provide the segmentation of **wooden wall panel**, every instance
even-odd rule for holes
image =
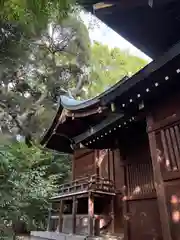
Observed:
[[[162,174],[163,172],[165,179],[168,172],[169,173],[175,173],[180,172],[180,124],[176,122],[176,124],[171,125],[160,129],[155,131],[157,144],[157,157],[159,162],[161,166]],[[179,176],[180,178],[180,173]]]
[[[153,173],[151,159],[150,152],[149,148],[148,135],[140,131],[136,134],[138,134],[137,140],[134,139],[134,136],[129,135],[129,139],[127,139],[123,144],[122,142],[122,146],[120,145],[121,156],[122,160],[123,158],[122,165],[124,168],[124,173],[126,192],[126,196],[129,200],[135,197],[138,198],[143,198],[148,196],[152,196],[155,192]]]
[[[87,150],[81,149],[79,150],[77,150],[74,156],[73,161],[73,180],[80,178],[82,178],[86,176],[93,175],[95,174],[95,152],[91,150]]]
[[[159,103],[155,105],[152,111],[153,119],[154,123],[163,122],[161,121],[167,120],[167,121],[177,117],[179,114],[180,116],[180,110],[179,106],[180,98],[180,94],[177,94],[173,96],[167,96],[166,100],[163,100],[163,102],[160,101]]]
[[[108,149],[104,149],[102,150],[97,150],[96,157],[96,161],[97,173],[98,173],[100,177],[115,181],[114,180],[115,169],[114,162],[114,155],[113,151],[112,151]]]
[[[110,166],[109,151],[108,149],[102,149],[104,150],[99,150],[98,153],[98,158],[96,162],[97,166],[98,164],[99,169],[99,173],[100,177],[108,179],[110,175]]]
[[[118,162],[118,155],[112,151],[108,149],[100,150],[89,150],[81,149],[76,151],[73,157],[72,164],[73,180],[74,180],[78,178],[90,175],[99,174],[100,176],[101,177],[113,180],[115,179],[114,174],[115,176],[115,168],[119,169]],[[115,160],[117,166],[115,167]]]
[[[138,125],[132,129],[127,130],[127,132],[123,134],[123,139],[119,141],[120,145],[119,146],[120,150],[119,155],[119,173],[116,175],[119,181],[119,185],[123,195],[122,198],[119,198],[119,207],[121,202],[122,211],[120,211],[120,207],[117,211],[121,212],[124,221],[122,225],[121,220],[117,218],[116,226],[119,223],[119,231],[121,226],[124,228],[125,240],[137,239],[146,240],[151,240],[162,239],[162,235],[159,212],[157,203],[157,199],[154,181],[151,157],[149,146],[148,136],[146,132],[146,125],[143,123]]]
[[[77,159],[83,156],[84,155],[86,155],[92,152],[94,150],[89,149],[81,148],[83,149],[79,149],[74,152],[74,156],[76,160]]]
[[[143,200],[133,201],[128,201],[128,207],[129,211],[127,216],[126,216],[128,223],[128,232],[129,234],[128,239],[139,240],[162,240],[161,233],[161,228],[160,224],[159,213],[156,199],[147,199]]]
[[[119,234],[123,234],[124,232],[124,223],[123,208],[122,196],[121,194],[117,194],[115,198],[115,214],[114,216],[115,220],[114,229],[115,233]]]
[[[180,222],[180,180],[176,180],[176,181],[167,182],[165,183],[165,187],[166,193],[168,210],[169,216],[169,220],[171,224],[171,229],[172,239],[175,240],[179,240],[180,238],[180,226],[179,228]]]
[[[151,142],[151,147],[153,158],[154,169],[158,169],[159,172],[155,171],[153,172],[159,180],[160,178],[159,183],[156,178],[157,187],[157,191],[159,198],[159,210],[161,213],[161,221],[163,232],[164,239],[171,239],[175,240],[180,239],[180,233],[178,225],[178,217],[180,220],[180,213],[178,209],[178,190],[180,186],[180,167],[180,111],[179,104],[180,100],[180,96],[176,95],[162,102],[155,106],[148,118],[148,128],[149,136],[154,136]],[[173,216],[177,220],[173,221]],[[171,201],[176,203],[171,204]]]

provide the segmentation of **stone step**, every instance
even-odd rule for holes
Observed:
[[[40,231],[32,231],[31,234],[30,240],[85,240],[86,238],[86,236],[82,236],[69,234],[65,234],[56,232]]]
[[[124,236],[123,234],[116,236],[109,235],[105,235],[98,237],[81,236],[79,235],[65,234],[56,232],[40,231],[33,231],[35,232],[31,232],[31,235],[29,240],[124,240]]]
[[[113,235],[114,236],[110,235],[106,235],[98,237],[87,237],[87,240],[124,240],[124,235],[122,234],[117,236]]]

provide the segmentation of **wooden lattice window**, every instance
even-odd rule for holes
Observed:
[[[132,198],[136,196],[142,196],[150,194],[154,192],[155,191],[153,177],[152,165],[148,162],[149,163],[139,163],[128,165],[126,167],[126,173],[127,185],[127,189],[128,197],[132,197]]]
[[[180,125],[178,124],[161,130],[156,132],[157,148],[157,159],[165,171],[179,171],[180,169]]]

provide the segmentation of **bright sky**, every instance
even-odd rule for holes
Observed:
[[[87,26],[89,30],[90,37],[92,42],[95,41],[97,41],[107,45],[112,48],[115,47],[117,47],[121,49],[122,50],[127,50],[133,55],[138,56],[149,61],[149,62],[153,60],[150,58],[122,37],[106,25],[101,21],[91,14],[89,13],[81,13],[81,17],[84,22]]]

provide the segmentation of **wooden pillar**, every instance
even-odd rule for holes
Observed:
[[[112,180],[111,179],[110,175],[111,177],[110,172],[110,149],[108,149],[108,157],[107,155],[108,159],[108,180]]]
[[[88,231],[88,235],[90,236],[94,236],[94,198],[91,193],[89,193],[88,200],[88,216],[89,220]]]
[[[59,212],[59,216],[58,227],[57,228],[58,232],[62,232],[63,228],[63,214],[64,204],[63,200],[60,200]]]
[[[75,179],[75,154],[73,154],[72,159],[72,181],[76,180]]]
[[[113,168],[112,166],[113,170],[112,168],[113,172],[113,177],[114,187],[115,185],[116,180],[115,177],[115,156],[114,151],[115,151],[113,148],[112,153],[112,162]]]
[[[128,213],[128,208],[127,193],[128,189],[127,188],[128,182],[127,175],[128,177],[127,167],[125,163],[124,158],[120,150],[120,145],[118,150],[119,160],[119,164],[120,172],[115,173],[117,174],[118,173],[117,177],[119,178],[116,180],[120,179],[121,183],[120,181],[122,196],[122,210],[124,230],[124,240],[128,240],[130,235],[129,232],[129,222],[127,217]],[[120,198],[120,195],[118,195],[118,198]],[[119,187],[119,182],[117,182],[118,184]],[[119,202],[119,199],[118,200]]]
[[[124,186],[122,187],[123,195],[122,204],[123,208],[124,224],[124,240],[128,240],[130,235],[129,232],[129,223],[128,218],[127,216],[129,211],[128,207],[127,196],[128,189],[127,188],[128,182],[127,175],[128,177],[127,166],[123,165],[125,166],[121,166],[122,170],[123,178],[123,182]]]
[[[153,170],[155,185],[157,196],[158,206],[160,215],[161,225],[162,230],[163,240],[172,240],[171,233],[170,224],[167,206],[166,197],[165,193],[164,184],[162,176],[159,162],[157,160],[157,148],[155,132],[151,132],[148,134],[149,140],[150,150],[151,154]],[[148,126],[150,126],[150,124],[153,124],[153,120],[152,117],[148,117],[147,120]]]
[[[100,174],[100,167],[98,165],[99,154],[99,150],[96,150],[96,174],[99,178]]]
[[[48,214],[47,227],[47,231],[51,231],[51,221],[52,207],[52,203],[51,203],[48,210]]]
[[[77,206],[77,200],[75,196],[73,197],[72,212],[72,233],[75,234],[76,232],[76,220]]]
[[[94,174],[97,175],[98,175],[97,164],[97,158],[98,158],[97,154],[97,150],[94,150]]]
[[[111,216],[112,220],[111,225],[111,233],[114,234],[115,230],[115,224],[114,219],[115,221],[115,215],[114,217],[115,213],[115,208],[114,210],[115,202],[115,198],[116,197],[112,196],[111,203]]]

